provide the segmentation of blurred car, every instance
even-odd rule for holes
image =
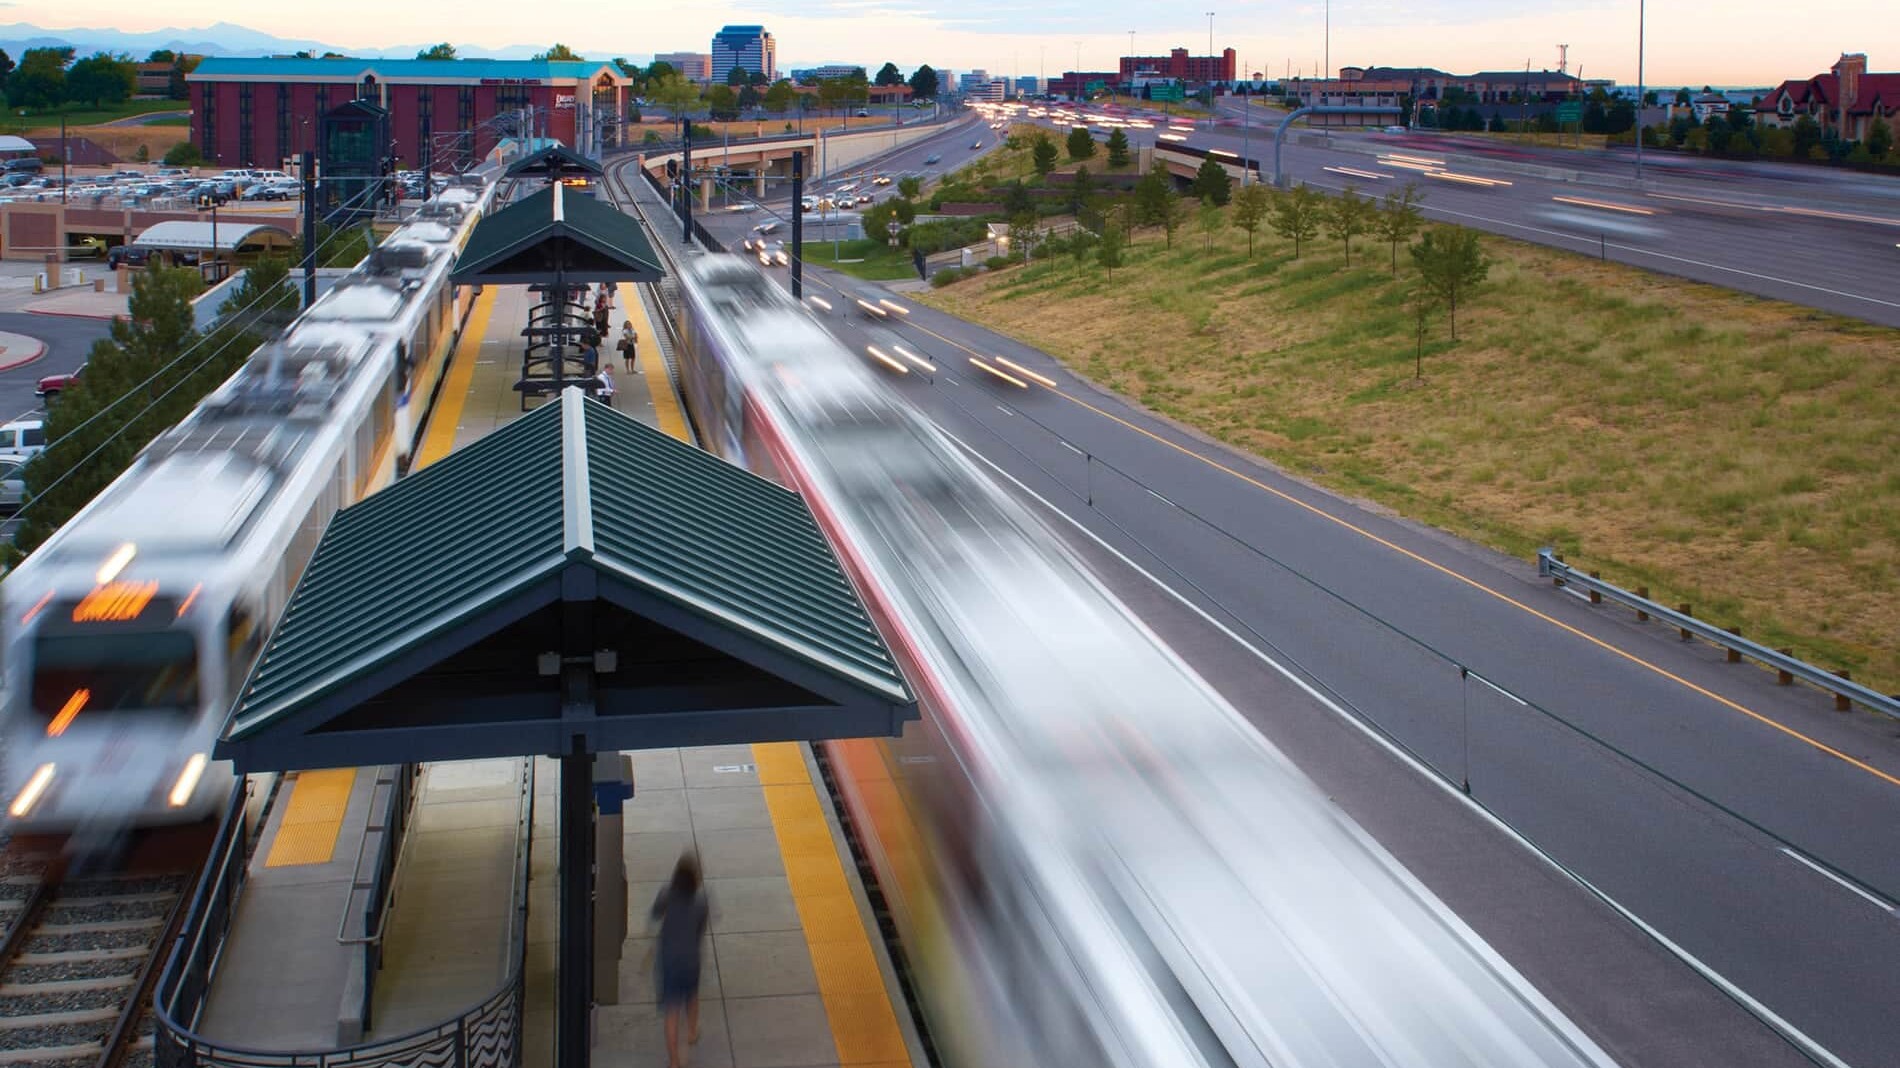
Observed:
[[[872,204],[875,199],[871,194],[860,194],[856,199],[856,204],[860,206],[864,206]]]
[[[970,149],[975,150],[980,150],[983,146],[983,142],[979,140],[974,142],[970,145]]]
[[[55,401],[61,392],[75,383],[85,368],[83,364],[72,372],[45,376],[39,379],[36,388],[36,395],[49,405]],[[111,262],[110,252],[107,263]]]
[[[769,267],[788,266],[790,261],[789,253],[782,242],[774,242],[766,243],[762,242],[757,252],[758,258],[761,265]]]
[[[873,178],[873,184],[883,186],[891,185],[893,180],[889,175],[879,175]]]
[[[939,163],[941,160],[941,155],[937,153],[933,153],[924,160],[925,165],[933,165]]]
[[[858,309],[867,319],[886,320],[890,318],[891,312],[873,295],[863,292],[853,293],[853,298]]]

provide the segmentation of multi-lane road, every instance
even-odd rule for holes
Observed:
[[[1727,1049],[1687,1022],[1665,1043],[1665,1027],[1630,1004],[1649,997],[1715,1018],[1700,984],[1644,986],[1642,953],[1617,955],[1574,903],[1532,908],[1513,880],[1531,877],[1451,823],[1429,820],[1415,780],[1347,745],[1319,698],[1370,726],[1764,1007],[1851,1065],[1886,1064],[1898,1037],[1890,1009],[1900,995],[1900,864],[1890,829],[1900,823],[1900,749],[1892,723],[1862,713],[1840,716],[1819,693],[1775,687],[1773,677],[1538,583],[1531,567],[1328,495],[1102,393],[1030,347],[919,305],[886,321],[861,320],[832,290],[876,288],[814,270],[807,283],[834,306],[820,316],[853,352],[900,346],[936,368],[895,377],[895,385],[949,432],[1036,499],[1158,629],[1330,789],[1493,942],[1585,1014],[1590,1002],[1629,1029],[1610,1037],[1638,1063],[1759,1063],[1763,1053]],[[714,235],[736,245],[750,219],[708,219]],[[975,368],[976,358],[1011,375],[1020,387]],[[1284,677],[1264,669],[1256,652],[1286,667]],[[1142,579],[1116,553],[1156,576]]]
[[[1456,223],[1892,326],[1900,324],[1900,179],[1829,169],[1706,160],[1651,152],[1642,182],[1635,182],[1629,154],[1530,149],[1478,139],[1415,131],[1397,136],[1371,131],[1337,131],[1321,145],[1296,125],[1281,152],[1287,179],[1335,192],[1350,184],[1375,197],[1410,181],[1422,187],[1427,218]],[[1201,119],[1180,144],[1248,155],[1272,181],[1278,112],[1239,111],[1226,101],[1218,121]],[[1171,128],[1157,120],[1153,130],[1125,129],[1132,145],[1152,145]],[[1507,184],[1486,185],[1433,176],[1431,170]],[[1525,170],[1568,172],[1564,178],[1540,177]]]

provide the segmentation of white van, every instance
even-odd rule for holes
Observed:
[[[0,425],[0,456],[11,456],[29,458],[40,453],[45,447],[44,422],[38,419],[26,419]]]

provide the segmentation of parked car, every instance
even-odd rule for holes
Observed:
[[[45,444],[44,421],[37,418],[28,418],[0,425],[0,457],[17,457],[27,459],[43,451]]]
[[[36,157],[21,157],[6,162],[0,169],[7,173],[29,173],[38,174],[44,170],[44,163]]]
[[[119,267],[140,268],[147,266],[150,262],[151,250],[127,245],[118,245],[110,247],[106,254],[106,262],[108,269],[115,269]],[[42,397],[47,395],[42,391]],[[48,380],[43,379],[42,383]]]
[[[25,502],[26,490],[21,472],[27,462],[25,457],[0,457],[0,514],[11,515],[19,511]]]
[[[55,402],[60,393],[77,381],[84,369],[83,364],[72,372],[45,376],[39,379],[36,388],[36,395],[49,405]],[[126,249],[128,253],[141,252],[149,256],[147,251]],[[108,263],[111,264],[111,254],[108,252]]]

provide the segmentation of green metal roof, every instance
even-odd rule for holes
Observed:
[[[599,175],[604,171],[599,163],[579,154],[556,141],[539,149],[509,166],[506,173],[510,178],[526,174],[545,176],[554,171],[579,175]]]
[[[710,626],[789,657],[861,700],[892,707],[912,703],[902,677],[800,496],[572,391],[347,510],[330,524],[226,727],[224,743],[243,742],[302,710],[345,691],[511,600],[579,568],[650,595]]]
[[[637,220],[616,208],[586,195],[569,195],[565,186],[552,184],[479,221],[451,276],[457,284],[520,284],[550,281],[557,266],[568,283],[657,281],[664,275],[657,255]]]

